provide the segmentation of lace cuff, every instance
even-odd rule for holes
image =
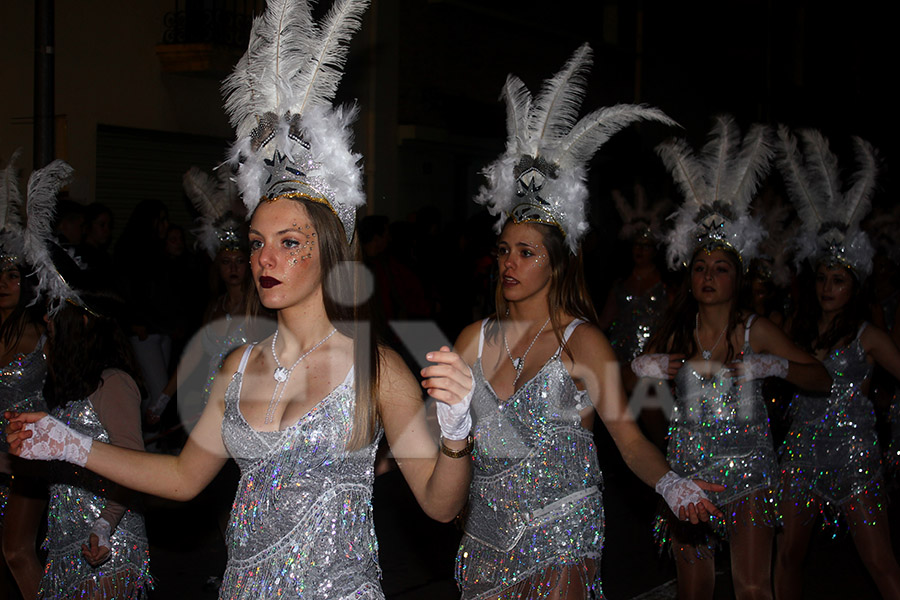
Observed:
[[[32,432],[32,437],[23,440],[20,453],[23,458],[38,460],[60,460],[72,463],[78,466],[85,466],[93,441],[91,437],[77,432],[52,416],[47,415],[36,422],[25,424],[24,429]]]
[[[443,439],[458,440],[466,439],[472,429],[472,421],[469,408],[474,394],[475,384],[470,368],[469,373],[472,384],[466,396],[458,403],[452,405],[438,401],[436,408],[438,421]]]
[[[743,368],[743,378],[747,380],[761,379],[769,377],[786,378],[788,374],[789,366],[789,361],[782,357],[770,354],[751,354],[744,357],[742,362]]]
[[[701,488],[692,480],[681,476],[670,470],[656,483],[655,490],[663,497],[667,504],[675,515],[679,516],[679,509],[684,508],[686,511],[689,504],[699,505],[701,500],[708,498]]]
[[[632,371],[639,377],[646,377],[660,379],[669,379],[667,374],[669,363],[669,358],[668,354],[644,354],[634,359],[631,364]]]

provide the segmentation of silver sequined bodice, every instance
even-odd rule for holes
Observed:
[[[714,504],[721,507],[754,491],[773,487],[776,480],[777,463],[770,431],[767,411],[761,391],[761,381],[755,380],[739,383],[723,368],[708,378],[701,375],[689,363],[685,363],[675,376],[676,393],[669,433],[667,459],[673,470],[682,475],[726,485],[726,492],[708,493]],[[753,352],[746,342],[743,349],[744,357]]]
[[[457,559],[457,577],[465,598],[486,597],[557,564],[571,564],[586,557],[600,561],[604,531],[602,480],[592,434],[581,426],[580,410],[590,404],[587,394],[578,390],[560,358],[557,354],[545,363],[538,373],[506,400],[499,400],[484,375],[480,358],[472,368],[476,384],[472,404],[475,444],[473,453],[474,467],[464,536]],[[602,596],[599,579],[585,583],[593,588],[597,598]]]
[[[371,501],[377,440],[358,451],[349,452],[344,448],[350,436],[355,404],[352,370],[345,380],[294,425],[282,431],[262,432],[252,429],[240,412],[241,372],[235,373],[226,392],[222,435],[227,448],[240,467],[241,475],[226,536],[229,556],[220,599],[301,598],[312,600],[337,599],[382,599]]]
[[[43,342],[43,336],[34,350],[27,354],[21,354],[0,370],[0,428],[5,428],[6,422],[4,415],[5,411],[23,412],[47,410],[42,391],[47,368],[42,348]],[[4,434],[0,440],[0,451],[5,451],[9,448]]]
[[[642,294],[635,294],[627,291],[621,281],[615,284],[613,291],[617,309],[616,317],[609,329],[609,341],[620,361],[629,362],[642,353],[658,322],[666,308],[668,301],[664,284],[660,281]]]
[[[111,557],[100,569],[92,568],[81,556],[81,547],[89,538],[91,526],[108,502],[104,495],[109,484],[105,480],[89,471],[64,463],[58,463],[50,490],[48,513],[48,529],[44,547],[48,552],[47,563],[41,583],[43,598],[70,598],[76,587],[93,578],[118,576],[134,584],[126,598],[144,598],[151,578],[149,571],[149,548],[143,515],[132,507],[126,511],[110,537]],[[109,436],[88,399],[83,399],[55,409],[52,414],[73,429],[98,441],[109,443]]]
[[[828,397],[796,396],[790,410],[792,421],[782,452],[783,467],[791,473],[791,481],[800,489],[805,486],[818,496],[838,505],[864,490],[881,476],[881,456],[875,426],[875,415],[871,401],[862,392],[861,386],[872,375],[873,367],[866,361],[865,352],[858,336],[852,343],[829,352],[822,362],[833,379],[832,391]]]

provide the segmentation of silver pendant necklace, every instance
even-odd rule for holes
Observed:
[[[513,357],[504,331],[501,323],[501,330],[504,343],[507,354],[511,361],[516,372],[516,376],[513,382],[513,389],[515,389],[517,383],[523,371],[526,357],[542,332],[550,322],[550,318],[549,316],[543,325],[534,337],[522,356],[518,358]]]
[[[708,362],[710,361],[712,354],[718,346],[728,328],[727,324],[720,334],[712,347],[708,350],[704,349],[700,340],[699,329],[699,312],[695,316],[695,336],[703,359]]]
[[[267,409],[264,423],[268,424],[271,423],[274,417],[274,413],[283,396],[288,381],[294,369],[308,356],[336,333],[336,328],[333,328],[331,332],[304,353],[300,355],[290,368],[283,367],[280,362],[275,350],[275,345],[279,332],[277,329],[273,336],[271,344],[271,352],[274,360],[277,366],[273,373],[273,377],[276,383],[272,398]]]

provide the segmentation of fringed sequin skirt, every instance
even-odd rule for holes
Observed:
[[[604,536],[604,513],[600,491],[596,488],[572,495],[577,497],[565,498],[551,506],[522,518],[522,526],[514,540],[480,539],[467,531],[462,541],[457,559],[456,575],[464,600],[475,600],[498,596],[504,600],[536,600],[544,598],[556,598],[574,600],[587,600],[603,598],[600,576],[600,565]]]

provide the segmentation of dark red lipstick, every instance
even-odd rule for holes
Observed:
[[[277,285],[281,284],[281,281],[269,276],[261,276],[259,279],[260,286],[265,289],[268,289],[276,286]]]

